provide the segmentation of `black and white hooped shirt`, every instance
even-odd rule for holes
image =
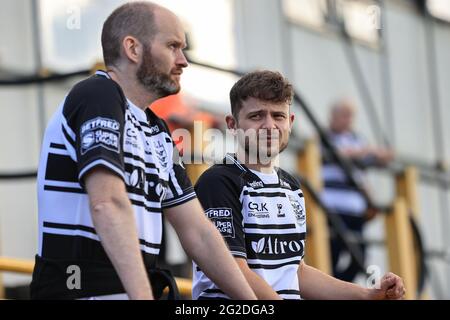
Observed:
[[[199,199],[205,211],[206,216],[213,222],[224,238],[233,256],[246,259],[249,267],[266,281],[283,299],[300,299],[299,284],[297,271],[304,254],[306,231],[306,215],[304,198],[298,182],[290,175],[279,168],[272,174],[263,174],[249,169],[240,163],[234,156],[229,154],[224,160],[223,164],[215,165],[207,170],[200,178],[195,187]],[[228,298],[194,263],[193,299],[207,299]]]
[[[124,180],[135,215],[141,251],[147,269],[154,268],[161,244],[162,234],[162,209],[179,205],[196,197],[195,193],[182,165],[173,163],[174,144],[165,123],[148,108],[145,112],[127,100],[118,84],[111,79],[107,73],[99,71],[95,75],[75,85],[52,118],[46,130],[41,154],[38,177],[39,245],[36,268],[33,278],[32,291],[53,290],[55,294],[67,294],[71,297],[82,297],[123,292],[121,284],[101,244],[91,219],[88,196],[82,181],[89,170],[96,167],[106,168]],[[82,274],[82,288],[78,291],[66,292],[65,288],[67,275],[64,268],[69,264],[80,266]]]
[[[333,161],[328,160],[326,151],[324,149],[324,161],[322,169],[322,176],[324,183],[324,188],[321,197],[325,205],[334,213],[359,217],[363,217],[366,213],[368,205],[367,201],[363,194],[354,186],[350,183],[343,170],[338,164]],[[328,136],[333,145],[338,149],[347,149],[358,150],[366,147],[367,143],[364,139],[353,132],[349,132],[339,133],[329,132]],[[364,172],[355,166],[352,171],[353,178],[363,185],[366,179]]]

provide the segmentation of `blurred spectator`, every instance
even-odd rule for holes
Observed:
[[[194,125],[194,121],[202,121],[205,128],[218,127],[220,122],[224,122],[218,116],[199,110],[193,105],[184,100],[182,94],[179,93],[156,100],[150,107],[155,114],[166,122],[170,132],[172,134],[174,130],[181,128],[191,130]],[[181,246],[171,241],[178,241],[173,232],[170,231],[165,219],[163,217],[163,238],[159,258],[159,265],[163,268],[169,269],[176,276],[190,278],[192,263],[182,251]],[[183,145],[183,141],[172,136],[181,156],[185,152],[189,153],[192,146]],[[174,255],[178,257],[176,262],[169,258]],[[170,250],[175,250],[176,252],[169,253]]]
[[[153,112],[166,121],[169,127],[170,131],[172,131],[178,128],[184,128],[188,129],[193,125],[194,121],[203,121],[205,126],[210,127],[215,127],[219,125],[219,123],[223,122],[223,119],[219,119],[213,114],[199,110],[199,109],[190,103],[185,102],[181,94],[177,94],[169,96],[157,100],[150,106]]]
[[[323,169],[324,189],[322,198],[326,206],[330,209],[332,214],[338,214],[342,219],[348,231],[352,232],[356,238],[362,240],[364,223],[373,218],[376,213],[375,209],[369,207],[363,193],[367,193],[367,186],[363,170],[368,166],[385,165],[393,159],[393,151],[384,148],[372,147],[358,134],[352,129],[356,111],[354,102],[348,99],[342,99],[333,105],[330,114],[330,123],[328,132],[328,137],[341,156],[347,159],[353,164],[352,175],[366,190],[362,191],[355,188],[346,177],[343,170],[324,151],[324,164]],[[330,234],[333,269],[334,276],[345,281],[353,281],[359,271],[357,263],[350,257],[350,261],[345,267],[341,268],[340,259],[348,252],[344,244],[331,230]],[[359,245],[364,262],[366,254],[366,249],[364,244],[360,243]]]
[[[199,110],[197,107],[184,101],[181,93],[169,96],[157,100],[150,106],[153,112],[165,121],[167,124],[171,133],[178,128],[183,128],[189,130],[193,129],[194,121],[202,121],[205,128],[217,128],[221,126],[224,116],[221,117],[217,115]],[[183,146],[181,141],[174,141],[182,156],[185,147],[188,151],[190,146]]]

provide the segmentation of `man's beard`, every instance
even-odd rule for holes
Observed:
[[[251,143],[247,140],[245,143],[244,151],[245,149],[246,154],[249,159],[253,159],[256,157],[260,163],[265,164],[277,156],[284,151],[288,147],[288,143],[280,145],[270,146],[257,146],[251,145]]]
[[[241,142],[237,142],[242,146],[245,153],[245,157],[246,161],[250,164],[263,164],[265,165],[269,163],[288,147],[288,141],[284,142],[279,141],[282,139],[281,135],[271,141],[269,146],[265,136],[261,136],[257,135],[253,132],[249,133],[248,130],[246,133],[240,132],[241,136],[237,139]]]
[[[157,98],[160,98],[175,94],[180,91],[180,87],[179,83],[170,78],[170,75],[162,72],[158,69],[152,56],[151,52],[151,48],[148,46],[144,46],[144,54],[142,62],[137,71],[136,74],[138,80],[144,87],[147,91],[157,96]]]

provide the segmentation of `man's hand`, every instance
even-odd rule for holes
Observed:
[[[394,274],[389,272],[382,277],[380,285],[380,289],[369,289],[369,300],[400,300],[404,299],[404,297],[406,290],[404,286],[403,281],[400,277]]]
[[[385,148],[376,148],[373,153],[376,158],[381,165],[386,165],[390,162],[394,160],[395,156],[394,152],[392,150]]]
[[[366,221],[370,221],[375,218],[378,213],[378,210],[372,207],[368,207],[368,208],[364,217],[365,222]]]

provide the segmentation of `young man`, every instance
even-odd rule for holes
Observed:
[[[287,146],[294,118],[290,111],[293,92],[292,86],[278,72],[258,71],[246,75],[233,86],[230,93],[232,114],[226,117],[227,127],[238,135],[238,150],[236,155],[228,154],[222,164],[214,165],[201,176],[196,186],[196,192],[208,218],[213,221],[228,244],[230,250],[250,285],[259,299],[401,299],[404,294],[403,281],[397,276],[390,273],[383,277],[380,289],[368,289],[333,278],[305,264],[303,260],[305,244],[306,224],[305,208],[303,194],[297,181],[283,170],[273,165],[277,157]],[[202,267],[194,264],[194,276],[193,297],[197,299],[207,299],[230,298],[203,271]]]
[[[33,298],[153,299],[149,275],[154,270],[161,243],[162,213],[172,223],[186,251],[225,292],[236,299],[253,299],[255,296],[216,229],[206,218],[182,166],[173,162],[172,157],[174,151],[172,139],[164,123],[147,107],[158,98],[177,93],[180,89],[180,77],[187,64],[183,51],[186,45],[185,36],[179,19],[170,11],[148,2],[130,2],[116,9],[103,24],[102,45],[107,72],[100,71],[94,76],[77,84],[69,93],[51,120],[45,134],[38,178],[39,224],[39,248],[31,288]]]

